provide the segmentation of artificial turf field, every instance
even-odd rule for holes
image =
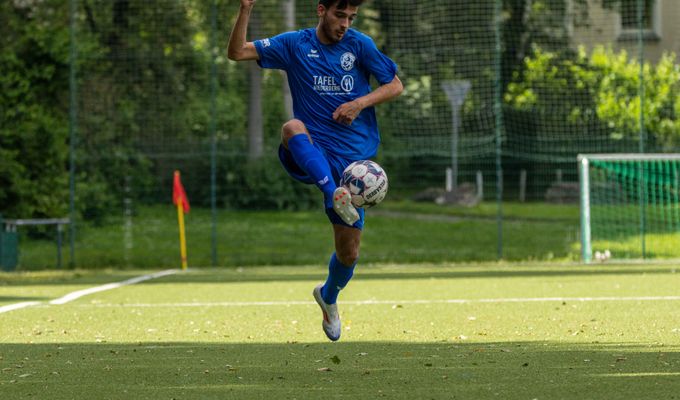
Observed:
[[[155,271],[76,271],[0,274],[0,399],[336,399],[680,399],[680,270],[671,264],[619,265],[482,264],[478,265],[385,265],[361,266],[339,300],[344,335],[338,343],[328,342],[321,330],[321,314],[311,296],[312,288],[326,276],[324,267],[271,267],[236,269],[194,269],[118,287],[102,285],[149,274]],[[104,291],[79,292],[91,288]]]

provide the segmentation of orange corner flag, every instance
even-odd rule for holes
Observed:
[[[180,178],[180,174],[179,170],[174,172],[173,195],[173,203],[176,205],[181,204],[182,209],[184,213],[188,213],[190,209],[190,205],[184,188],[181,182]]]

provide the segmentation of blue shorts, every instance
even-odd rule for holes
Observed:
[[[314,180],[297,164],[293,158],[292,153],[282,145],[280,145],[278,153],[280,161],[286,171],[293,179],[306,184],[315,184]],[[344,170],[353,160],[349,160],[327,153],[325,149],[315,144],[313,145],[319,150],[329,163],[333,179],[336,185],[339,185],[340,178]],[[331,207],[325,210],[329,220],[332,224],[350,226],[343,221]],[[364,225],[365,213],[363,208],[357,208],[360,219],[351,226],[362,230]]]

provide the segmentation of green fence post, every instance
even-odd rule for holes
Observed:
[[[211,203],[211,263],[214,268],[217,264],[217,205],[216,201],[217,191],[217,141],[216,130],[217,108],[216,100],[217,94],[217,32],[217,3],[213,0],[211,8],[211,23],[210,48],[211,62],[210,85],[210,113],[209,134],[211,138]]]
[[[76,77],[77,47],[76,38],[77,16],[78,3],[77,0],[70,0],[70,44],[69,67],[69,172],[69,212],[71,224],[69,237],[70,243],[70,260],[69,267],[75,268],[75,240],[76,233],[75,190],[75,176],[76,162],[75,158],[77,127],[77,84]]]
[[[57,226],[57,268],[61,270],[62,264],[62,240],[63,230],[62,225],[58,223]]]
[[[495,60],[494,83],[494,103],[495,125],[495,141],[496,148],[495,152],[496,172],[497,180],[496,184],[497,218],[497,260],[503,259],[503,176],[502,159],[503,151],[502,147],[503,127],[502,104],[502,83],[501,79],[502,55],[502,34],[501,29],[503,13],[502,15],[502,0],[496,0],[495,5],[494,27],[495,41]]]
[[[637,0],[638,47],[639,67],[639,93],[640,101],[639,124],[639,153],[643,155],[646,151],[646,136],[644,107],[645,103],[644,66],[645,62],[644,47],[644,12],[645,8],[644,0]],[[640,191],[640,234],[642,258],[646,260],[646,238],[647,224],[646,195],[647,191],[646,182],[646,174],[642,163],[640,163],[640,181],[639,185]]]

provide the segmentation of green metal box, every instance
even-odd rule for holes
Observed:
[[[5,271],[14,271],[18,262],[18,239],[17,232],[4,232],[0,231],[0,270]]]

